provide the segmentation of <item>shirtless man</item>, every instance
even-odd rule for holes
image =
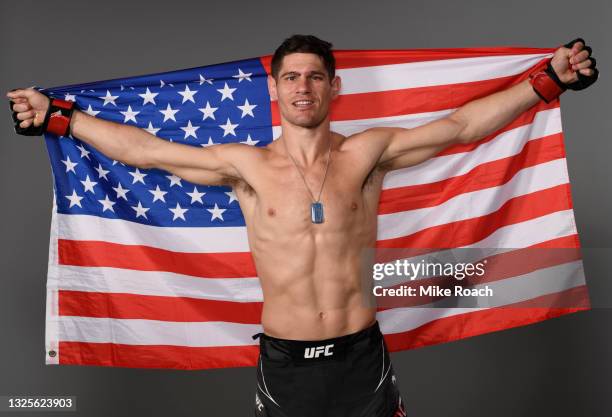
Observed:
[[[268,83],[270,96],[277,101],[281,116],[282,136],[265,147],[255,147],[236,143],[200,148],[162,140],[139,128],[98,119],[75,109],[71,115],[55,121],[55,129],[64,122],[73,134],[109,157],[135,167],[163,169],[196,184],[233,186],[246,222],[250,247],[264,294],[262,321],[264,333],[260,333],[260,355],[257,370],[256,416],[346,416],[391,417],[405,414],[386,346],[376,320],[376,309],[363,303],[360,274],[360,256],[363,249],[375,247],[378,201],[384,176],[387,172],[421,163],[450,145],[476,141],[502,127],[542,99],[550,100],[564,91],[558,84],[574,83],[569,88],[581,90],[596,80],[597,71],[582,40],[571,42],[555,52],[551,65],[558,79],[543,72],[508,89],[468,103],[446,117],[412,129],[392,128],[375,128],[347,137],[330,130],[329,107],[341,88],[330,44],[313,36],[293,35],[276,50]],[[18,89],[8,93],[18,120],[16,131],[43,125],[51,101],[35,89]]]

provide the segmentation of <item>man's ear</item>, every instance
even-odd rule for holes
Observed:
[[[341,87],[341,79],[337,74],[332,80],[332,100],[336,98],[340,93]]]
[[[270,75],[268,75],[267,80],[268,87],[270,96],[272,100],[278,100],[278,98],[276,86],[276,80]]]

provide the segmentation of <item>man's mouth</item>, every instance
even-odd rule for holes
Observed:
[[[313,105],[314,103],[314,101],[310,100],[299,100],[292,103],[295,106],[299,108],[307,108]]]

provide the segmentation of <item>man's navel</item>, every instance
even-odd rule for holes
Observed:
[[[350,207],[352,211],[353,211],[357,210],[358,206],[359,205],[355,202],[352,202]]]
[[[270,207],[269,209],[268,207],[267,213],[270,217],[274,217],[276,214],[276,213],[275,209]]]

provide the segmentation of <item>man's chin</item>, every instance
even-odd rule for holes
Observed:
[[[298,118],[288,119],[289,122],[294,125],[297,126],[304,128],[315,128],[321,125],[325,119],[324,117],[322,118],[313,118],[309,117],[307,118],[303,117],[305,118]]]

